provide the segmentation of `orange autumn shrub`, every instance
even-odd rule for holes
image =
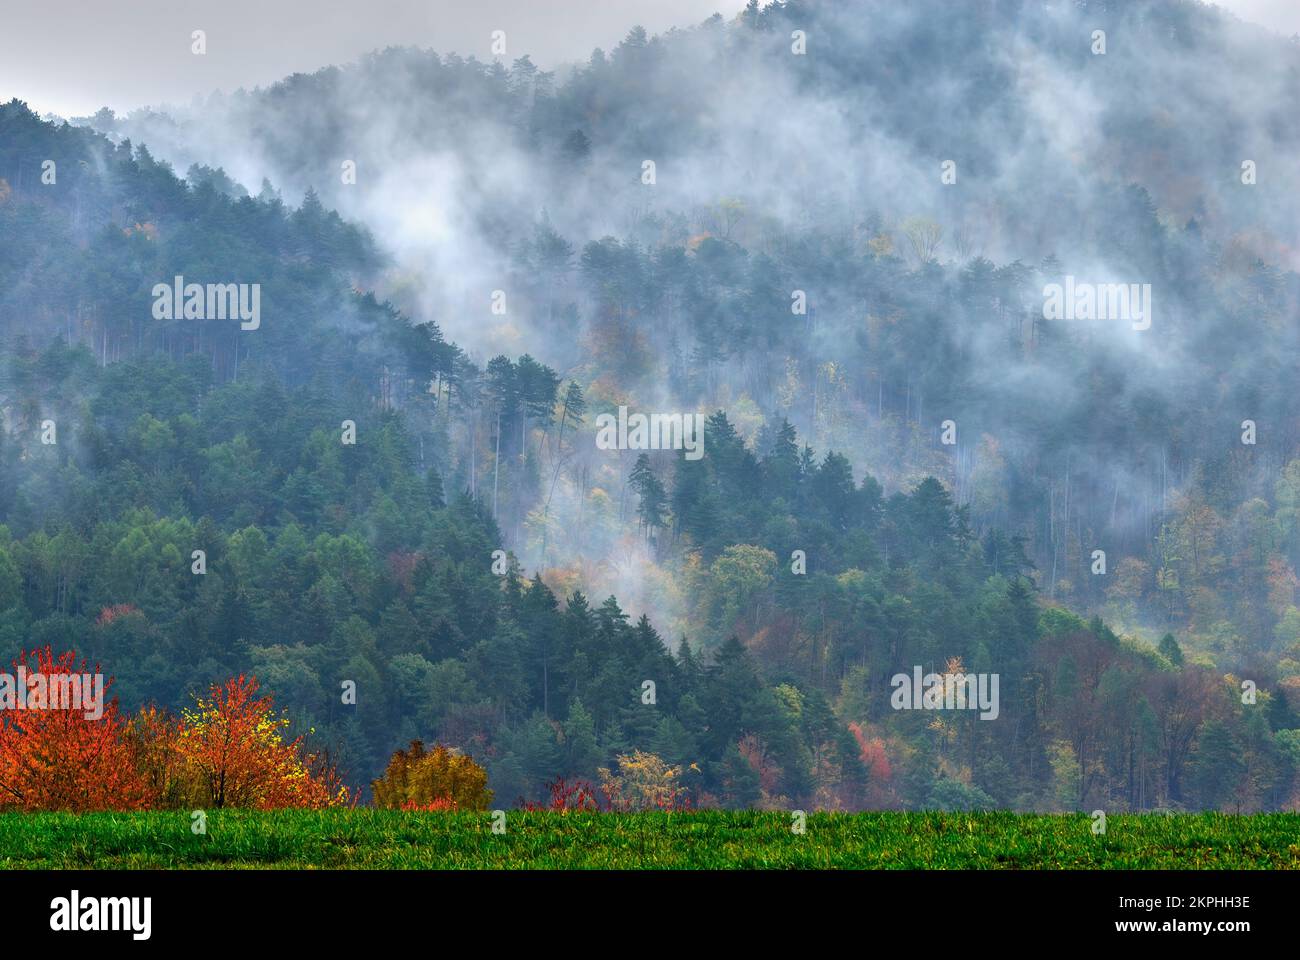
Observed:
[[[152,795],[132,760],[132,752],[125,741],[116,699],[107,699],[111,682],[68,651],[56,658],[49,646],[19,656],[9,673],[0,678],[0,808],[27,811],[133,810],[147,807]],[[70,691],[70,681],[91,678],[88,690],[74,702],[61,692],[56,705],[54,690]]]
[[[179,725],[173,717],[153,705],[142,709],[126,724],[124,735],[131,752],[132,761],[146,785],[151,808],[174,809],[195,806],[191,801],[201,795],[197,769],[186,763],[178,748]]]
[[[176,735],[176,750],[185,781],[194,784],[189,803],[202,808],[234,807],[260,809],[295,807],[323,807],[344,804],[349,800],[347,788],[313,772],[314,757],[305,753],[303,737],[286,742],[282,733],[289,724],[288,718],[276,713],[270,696],[257,697],[258,680],[242,676],[212,687],[207,697],[197,697],[196,708],[184,712]]]

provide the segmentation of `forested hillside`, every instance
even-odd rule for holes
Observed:
[[[178,705],[219,677],[253,672],[360,784],[377,775],[392,750],[415,738],[457,745],[485,764],[501,801],[541,799],[553,779],[586,780],[637,749],[676,767],[695,804],[776,808],[1293,809],[1300,749],[1300,408],[1295,397],[1299,308],[1296,129],[1282,109],[1300,99],[1300,50],[1186,1],[776,4],[653,39],[634,29],[617,49],[557,77],[518,52],[504,62],[400,49],[183,110],[149,110],[72,125],[38,118],[19,100],[0,107],[0,658],[47,644],[101,661],[124,703]],[[1044,319],[1043,288],[1069,275],[1152,287],[1151,325]],[[891,678],[914,669],[999,675],[998,716],[891,709]],[[600,449],[594,421],[618,408],[705,414],[703,453]],[[174,279],[261,284],[261,322],[155,317],[153,289]],[[1251,96],[1211,88],[1206,64],[1233,64]],[[1107,31],[1107,53],[1089,52],[1093,29]],[[1258,163],[1259,183],[1241,183],[1245,159]]]
[[[723,410],[759,455],[784,418],[818,451],[838,450],[892,491],[938,476],[981,531],[994,526],[1024,537],[1044,593],[1155,641],[1172,628],[1236,665],[1263,666],[1300,641],[1287,579],[1300,561],[1296,403],[1300,245],[1300,130],[1291,118],[1300,95],[1300,47],[1187,0],[776,3],[650,39],[641,30],[572,71],[540,72],[518,45],[496,59],[400,49],[186,109],[94,118],[102,131],[144,138],[181,165],[219,162],[252,185],[267,176],[294,197],[309,189],[374,229],[394,264],[379,281],[384,296],[418,319],[431,318],[478,358],[529,353],[581,383],[594,413],[623,403],[659,410]],[[635,457],[617,463],[540,474],[544,511],[527,470],[502,469],[496,514],[528,562],[550,566],[606,554],[619,529],[555,526],[594,484],[618,499]],[[1150,329],[1115,321],[1044,320],[1043,287],[1067,277],[1151,285]],[[686,617],[674,596],[644,596],[640,556],[637,575],[609,575],[602,585]],[[1107,552],[1107,575],[1091,574],[1095,549]],[[1256,424],[1256,444],[1241,443],[1243,420]],[[943,421],[956,424],[954,445],[941,443]],[[793,31],[804,33],[806,53],[792,52]]]

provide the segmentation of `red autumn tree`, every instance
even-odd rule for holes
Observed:
[[[133,760],[133,752],[125,741],[116,699],[107,700],[111,677],[96,690],[93,679],[100,669],[90,670],[84,660],[78,665],[74,651],[67,651],[56,658],[49,646],[19,656],[0,693],[0,807],[29,811],[62,810],[73,811],[142,809],[150,803],[150,793]],[[56,707],[50,692],[57,688],[65,691],[74,676],[88,674],[92,676],[90,690],[83,689],[79,705],[61,700]],[[20,670],[45,688],[39,702],[30,702],[28,682],[17,683]],[[88,697],[95,695],[103,712],[97,718]],[[18,709],[17,697],[23,697],[24,709]]]
[[[48,646],[14,660],[12,673],[0,677],[0,809],[72,811],[207,807],[319,807],[349,803],[350,795],[328,754],[306,753],[302,738],[286,741],[281,733],[289,721],[275,712],[270,696],[257,696],[258,681],[243,676],[215,686],[178,720],[155,708],[145,708],[128,723],[122,721],[116,699],[107,699],[111,678],[96,685],[98,674],[70,650],[56,658]],[[89,687],[81,682],[79,703],[69,699],[74,679],[88,676]]]
[[[199,795],[195,800],[200,806],[269,809],[289,807],[322,807],[348,802],[348,790],[313,772],[318,760],[303,750],[303,737],[286,742],[281,733],[290,721],[275,711],[270,696],[257,696],[258,680],[243,675],[211,688],[208,697],[198,697],[196,709],[184,712],[177,738],[177,749],[181,760],[197,775]]]
[[[587,781],[577,780],[570,782],[561,776],[546,784],[551,798],[546,802],[528,801],[522,804],[524,810],[535,811],[548,810],[558,812],[567,812],[575,810],[588,811],[609,811],[611,804],[607,797],[603,803],[596,789]]]
[[[874,780],[889,782],[892,778],[892,768],[886,750],[885,744],[882,738],[868,734],[861,725],[851,721],[848,725],[859,747],[861,761],[867,769],[870,777]]]
[[[99,626],[107,626],[120,618],[130,616],[139,612],[137,608],[129,604],[114,604],[102,608],[95,623]]]

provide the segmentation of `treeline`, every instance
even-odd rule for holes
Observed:
[[[213,385],[164,357],[97,368],[88,354],[57,345],[30,363],[42,369],[84,373],[45,386],[85,414],[52,445],[9,432],[3,450],[4,532],[0,539],[0,605],[8,651],[49,644],[110,665],[124,703],[181,704],[216,677],[254,672],[304,730],[314,728],[355,781],[377,776],[395,745],[420,738],[462,746],[485,764],[501,802],[542,799],[553,779],[591,780],[621,757],[642,750],[680,768],[696,804],[1075,807],[1280,806],[1291,799],[1297,721],[1274,683],[1260,676],[1257,702],[1242,704],[1238,684],[1185,659],[1175,640],[1154,651],[1039,602],[1021,544],[994,532],[978,539],[944,487],[933,479],[887,498],[871,477],[856,485],[845,458],[798,449],[788,426],[755,458],[719,413],[708,420],[705,457],[678,461],[666,487],[674,521],[660,530],[663,550],[679,551],[697,635],[666,643],[646,617],[631,619],[612,597],[599,604],[492,565],[503,540],[483,499],[445,493],[436,470],[421,474],[401,417],[390,412],[359,420],[356,445],[340,442],[338,400],[309,386],[289,390],[270,378]],[[914,667],[999,673],[1001,705],[996,721],[957,713],[896,712],[889,707],[890,677]]]

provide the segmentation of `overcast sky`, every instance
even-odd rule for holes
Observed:
[[[106,105],[123,112],[142,105],[187,101],[196,94],[268,84],[293,72],[311,72],[325,65],[347,62],[370,50],[391,45],[415,45],[489,59],[492,30],[505,30],[508,60],[527,53],[544,69],[587,57],[596,45],[609,50],[638,22],[653,34],[675,25],[690,26],[717,12],[729,18],[743,7],[746,0],[354,0],[130,0],[125,4],[103,0],[43,0],[4,4],[5,29],[0,34],[0,103],[16,95],[38,111],[80,116]],[[1219,5],[1287,35],[1300,32],[1300,0],[1221,0]],[[192,55],[190,34],[198,28],[207,32],[207,54]]]

